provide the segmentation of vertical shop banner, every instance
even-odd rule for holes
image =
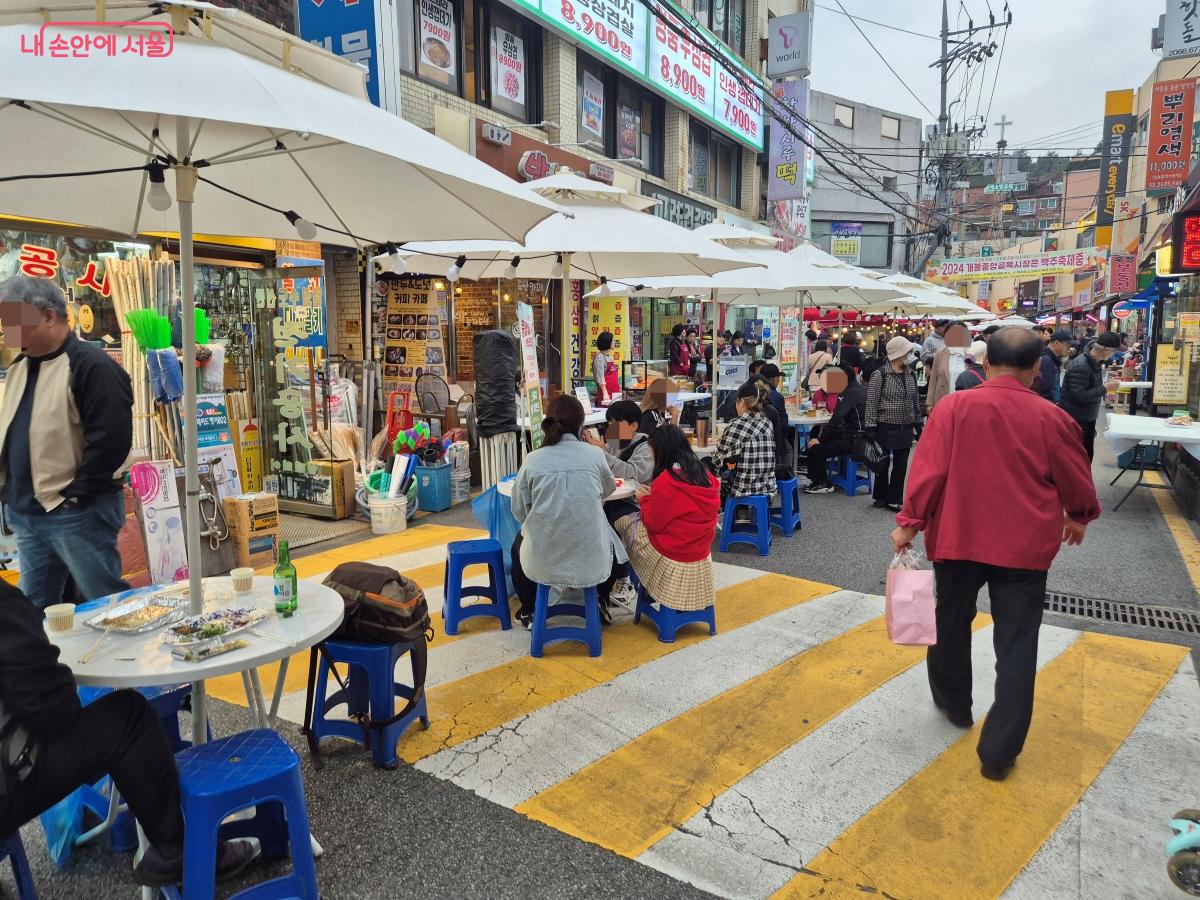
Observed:
[[[1162,343],[1155,347],[1155,365],[1152,398],[1152,404],[1187,404],[1191,356],[1183,348],[1177,350],[1173,343]]]
[[[648,76],[650,81],[687,107],[712,116],[716,66],[710,54],[687,37],[688,29],[679,18],[673,15],[661,4],[656,4],[649,44]]]
[[[1112,253],[1117,254],[1131,254],[1136,256],[1140,240],[1142,217],[1140,213],[1141,204],[1130,197],[1124,196],[1117,198],[1112,226]]]
[[[735,76],[721,67],[717,74],[714,116],[716,121],[730,131],[761,148],[763,125],[763,93],[757,82],[757,77],[744,68],[733,57],[734,67],[739,70]]]
[[[1200,4],[1195,0],[1167,0],[1163,37],[1163,59],[1183,58],[1200,54]]]
[[[530,432],[533,449],[541,448],[544,438],[541,425],[543,416],[541,387],[536,354],[533,308],[528,303],[517,302],[517,318],[519,326],[524,386],[530,423]]]
[[[447,378],[447,365],[441,327],[438,294],[431,278],[402,276],[386,281],[386,308],[384,358],[382,378],[385,390],[412,390],[417,378],[424,374]]]
[[[1117,199],[1126,191],[1131,143],[1135,125],[1132,89],[1105,92],[1105,116],[1103,122],[1101,170],[1097,206],[1095,245],[1103,249],[1110,246]]]
[[[491,50],[492,76],[492,89],[494,93],[515,104],[525,104],[526,65],[525,46],[522,38],[496,25],[493,29],[493,37]]]
[[[619,367],[622,361],[630,359],[626,315],[627,300],[620,297],[591,297],[588,318],[588,335],[587,346],[589,347],[588,372],[590,374],[595,341],[601,332],[608,331],[613,334],[613,345],[609,353]]]
[[[831,255],[850,265],[859,265],[861,254],[862,223],[834,222],[831,225]]]
[[[335,2],[331,0],[299,0],[297,7],[298,26],[301,39],[318,45],[329,51],[367,68],[367,91],[372,103],[379,105],[379,72],[376,49],[375,4],[364,0]]]
[[[419,51],[422,64],[447,73],[451,79],[457,70],[456,58],[458,45],[454,12],[453,0],[419,0]]]
[[[583,335],[584,297],[583,282],[576,280],[571,280],[571,337],[570,341],[571,351],[571,370],[573,379],[581,379],[585,377],[583,366],[582,349]]]
[[[1187,179],[1191,153],[1190,133],[1194,113],[1196,81],[1192,79],[1156,82],[1153,87],[1153,100],[1148,123],[1146,175],[1146,191],[1173,189]]]
[[[321,349],[327,348],[326,325],[326,301],[322,278],[317,277],[285,278],[276,280],[276,287],[285,321],[290,326],[294,324],[301,335],[297,341],[297,346]],[[309,267],[321,267],[324,263],[319,259],[278,256],[277,263],[280,268]]]
[[[582,103],[580,111],[580,128],[588,134],[580,136],[584,138],[590,135],[598,140],[603,140],[604,104],[604,90],[602,81],[586,70],[583,74]]]
[[[807,111],[808,81],[776,82],[773,89],[774,101],[772,108],[769,152],[767,193],[768,201],[801,199],[808,192],[806,144],[796,136],[804,133],[801,122]]]
[[[197,400],[197,433],[198,461],[201,466],[208,465],[210,476],[220,499],[241,494],[238,459],[234,446],[234,437],[227,411],[224,395],[219,393],[198,395]]]
[[[1127,294],[1134,293],[1137,289],[1136,283],[1137,275],[1137,260],[1135,256],[1123,254],[1111,256],[1109,264],[1109,292],[1113,294]]]

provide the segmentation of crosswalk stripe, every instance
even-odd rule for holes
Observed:
[[[399,742],[398,753],[412,763],[485,733],[509,721],[609,681],[626,671],[709,637],[697,627],[680,632],[674,644],[665,644],[655,640],[651,625],[635,627],[630,624],[606,629],[601,657],[590,658],[574,643],[551,645],[542,659],[521,656],[504,665],[434,688],[428,692],[432,720],[430,730],[410,732]],[[767,574],[717,592],[717,620],[719,629],[731,630],[797,604],[837,590],[831,586],[775,574]]]
[[[646,663],[602,685],[563,700],[419,762],[417,768],[451,781],[503,806],[514,807],[654,728],[809,648],[879,616],[879,598],[845,591],[819,597]]]
[[[964,735],[951,748],[857,822],[775,894],[774,898],[829,897],[861,897],[864,891],[911,897],[993,897],[999,895],[1063,820],[1172,675],[1187,652],[1184,648],[1087,632],[1048,665],[1038,677],[1033,726],[1024,753],[1006,783],[993,783],[979,777],[975,734]]]
[[[1179,808],[1193,804],[1200,765],[1200,736],[1195,727],[1195,712],[1200,706],[1200,690],[1191,658],[1185,656],[1179,668],[1072,811],[1005,892],[1005,900],[1042,900],[1049,897],[1081,896],[1080,873],[1093,874],[1107,897],[1181,897],[1168,885],[1160,840],[1167,838],[1166,824]]]
[[[764,898],[780,888],[816,854],[937,757],[963,734],[932,705],[925,666],[920,664],[894,678],[740,780],[638,857],[638,861],[722,897]],[[975,709],[980,716],[992,702],[995,675],[992,627],[976,632],[972,645]],[[1042,667],[1077,640],[1080,631],[1047,627],[1042,631],[1037,658]]]
[[[731,785],[892,678],[920,661],[924,649],[897,646],[888,642],[883,618],[873,619],[796,656],[708,702],[647,733],[517,807],[517,811],[560,830],[628,856],[637,856],[709,803]],[[987,617],[977,617],[976,628],[986,624]]]
[[[1200,594],[1200,541],[1197,541],[1191,526],[1182,513],[1176,499],[1174,491],[1152,490],[1157,505],[1169,529],[1191,579],[1194,590]],[[1143,477],[1145,481],[1158,486],[1165,486],[1162,478],[1158,472],[1146,472]]]

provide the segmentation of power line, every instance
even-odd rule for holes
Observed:
[[[871,19],[858,15],[851,14],[842,9],[832,7],[817,3],[816,7],[843,15],[852,20],[864,22],[881,27],[915,36],[926,38],[932,40],[940,40],[939,36],[919,32]]]
[[[866,34],[856,20],[850,17],[856,29],[897,80],[920,105],[932,116],[936,118],[936,114],[928,107],[904,80]],[[843,13],[849,18],[849,14],[840,0],[835,0]]]

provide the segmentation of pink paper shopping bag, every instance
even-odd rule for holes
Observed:
[[[922,553],[909,549],[897,555],[887,572],[885,620],[889,639],[895,644],[909,646],[929,646],[937,643],[934,583],[934,572],[926,566]]]

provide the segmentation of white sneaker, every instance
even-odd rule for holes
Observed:
[[[614,583],[610,596],[611,601],[629,610],[633,610],[636,605],[637,599],[637,589],[634,587],[629,579],[621,579]]]

